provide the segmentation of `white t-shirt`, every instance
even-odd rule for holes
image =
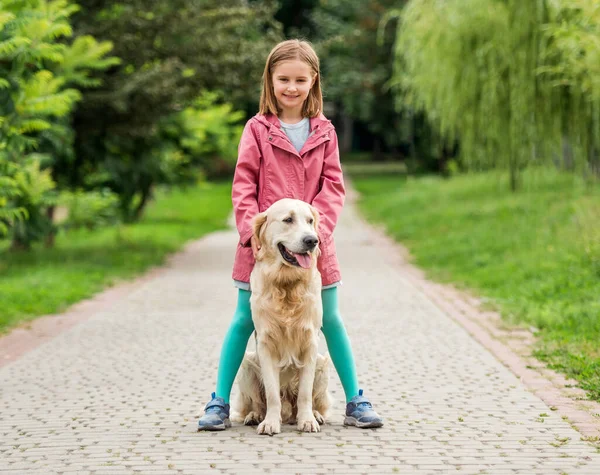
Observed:
[[[302,148],[310,134],[310,120],[306,117],[299,122],[295,124],[289,124],[285,123],[280,120],[279,121],[284,131],[297,151],[299,152]]]

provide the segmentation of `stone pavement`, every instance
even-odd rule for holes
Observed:
[[[336,403],[334,414],[318,434],[303,434],[286,425],[277,437],[257,436],[254,428],[237,425],[221,433],[196,433],[196,421],[215,384],[220,345],[234,309],[236,293],[229,278],[237,236],[234,231],[214,233],[197,242],[171,261],[167,269],[101,311],[0,369],[0,474],[253,474],[312,474],[341,473],[583,475],[600,475],[600,453],[555,412],[525,388],[517,378],[411,283],[392,257],[395,249],[381,245],[378,233],[366,227],[349,204],[335,234],[345,284],[340,288],[341,308],[355,352],[361,385],[387,423],[378,431],[343,427],[344,396],[335,371],[330,379]]]

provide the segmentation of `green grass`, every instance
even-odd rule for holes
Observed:
[[[343,172],[349,175],[383,175],[404,174],[408,171],[405,163],[396,161],[392,161],[388,162],[357,162],[343,163]]]
[[[523,189],[515,193],[509,191],[507,177],[494,173],[459,176],[453,178],[384,176],[374,177],[354,177],[353,181],[361,196],[359,206],[367,218],[384,225],[390,235],[408,247],[416,265],[426,270],[429,277],[441,282],[451,282],[489,299],[491,306],[499,311],[507,322],[539,328],[540,342],[534,354],[550,366],[580,381],[592,399],[600,400],[600,187],[585,185],[575,177],[546,170],[538,170],[526,173]]]
[[[39,247],[28,253],[12,253],[7,250],[7,243],[0,241],[0,332],[37,316],[59,312],[76,302],[88,297],[115,283],[139,275],[149,268],[163,263],[167,255],[181,248],[185,242],[226,226],[226,219],[231,207],[230,184],[206,184],[196,188],[158,192],[156,200],[150,204],[144,217],[139,223],[98,229],[93,231],[81,230],[58,234],[54,249]]]

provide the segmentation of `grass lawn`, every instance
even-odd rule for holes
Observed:
[[[367,219],[383,224],[390,235],[408,247],[416,265],[426,270],[431,279],[443,282],[450,282],[489,299],[492,307],[499,311],[507,322],[539,328],[540,342],[534,354],[553,368],[575,378],[593,399],[600,400],[600,186],[586,186],[576,177],[547,170],[537,170],[526,173],[523,189],[515,193],[509,191],[507,177],[494,173],[459,176],[448,179],[438,177],[376,176],[353,176],[353,183],[362,196],[358,204]]]
[[[230,184],[208,184],[184,190],[161,191],[149,205],[143,218],[139,223],[98,229],[93,231],[81,230],[62,233],[57,236],[55,249],[47,249],[41,246],[28,253],[12,253],[7,251],[8,243],[0,241],[0,333],[13,326],[41,315],[59,312],[76,302],[88,297],[121,280],[129,279],[164,261],[166,256],[182,247],[185,242],[226,226],[226,218],[231,209]]]

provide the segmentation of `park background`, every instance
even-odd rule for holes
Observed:
[[[321,59],[326,114],[337,127],[344,173],[360,195],[359,206],[364,215],[409,248],[413,260],[431,279],[452,284],[482,298],[488,307],[501,312],[506,326],[523,326],[537,336],[533,354],[550,367],[576,379],[590,398],[600,400],[600,43],[600,7],[595,0],[377,0],[353,1],[331,0],[270,1],[216,0],[127,1],[1,0],[0,5],[0,331],[6,332],[39,316],[63,311],[70,305],[159,264],[186,242],[225,226],[231,209],[230,186],[240,133],[246,120],[257,112],[264,58],[280,39],[300,37],[312,41]]]

